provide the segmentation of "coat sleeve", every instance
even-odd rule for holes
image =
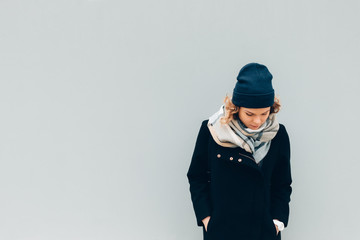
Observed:
[[[197,138],[194,150],[192,156],[190,165],[187,173],[187,177],[190,185],[189,189],[191,194],[191,198],[198,226],[203,226],[202,219],[210,215],[211,211],[210,204],[209,188],[208,175],[208,145],[210,134],[207,125],[207,120],[204,120],[200,128]]]
[[[279,151],[279,158],[276,164],[272,175],[271,192],[271,214],[273,219],[277,219],[284,223],[284,227],[287,227],[289,215],[289,208],[290,196],[292,192],[292,186],[291,188],[292,180],[291,174],[290,155],[290,143],[288,134],[285,127],[282,125],[281,143]]]

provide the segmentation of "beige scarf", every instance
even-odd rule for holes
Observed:
[[[276,113],[271,113],[265,123],[255,130],[248,128],[238,119],[233,119],[227,124],[223,124],[219,121],[221,117],[225,116],[225,105],[223,104],[217,112],[212,115],[209,119],[208,123],[208,127],[213,138],[216,143],[222,146],[234,148],[239,146],[248,152],[252,154],[257,164],[265,157],[270,147],[271,141],[276,135],[279,128],[279,124],[276,118]]]

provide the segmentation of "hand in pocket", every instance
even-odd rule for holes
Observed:
[[[207,231],[207,229],[210,218],[210,216],[207,217],[202,220],[202,221],[205,228],[206,233]]]
[[[275,224],[274,223],[276,230],[276,235],[278,235],[279,231],[278,226]]]

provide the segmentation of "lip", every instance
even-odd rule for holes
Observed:
[[[256,128],[260,127],[259,126],[255,126],[251,125],[251,127]]]

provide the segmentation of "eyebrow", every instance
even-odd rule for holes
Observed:
[[[255,114],[249,111],[245,110],[245,111],[249,113],[253,114]],[[268,110],[263,113],[262,114],[269,112],[271,110]]]

